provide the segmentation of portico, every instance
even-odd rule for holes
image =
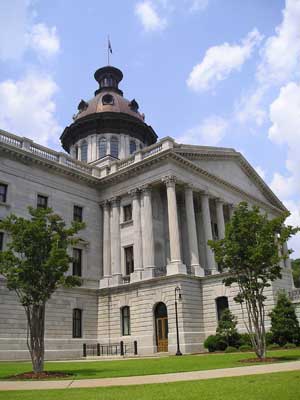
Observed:
[[[223,238],[225,234],[225,225],[224,206],[231,207],[225,200],[216,197],[192,184],[184,182],[174,175],[167,175],[158,180],[133,189],[128,192],[105,201],[101,204],[103,215],[103,279],[101,279],[100,287],[106,287],[155,278],[156,276],[166,275],[187,274],[199,277],[217,273],[217,268],[213,253],[206,241],[216,238]],[[123,259],[124,245],[127,241],[133,248],[134,268],[129,277],[125,276]],[[123,229],[121,198],[128,195],[132,212],[132,222]],[[197,229],[197,223],[202,232],[205,252],[201,258],[205,263],[200,263],[200,252],[204,250],[199,245],[199,239]],[[154,211],[157,207],[165,216],[162,221],[158,222]],[[158,245],[160,235],[167,231],[167,238],[161,246]],[[156,251],[161,251],[163,260],[158,266],[155,261],[160,257]],[[212,218],[212,207],[214,211],[214,224]],[[213,233],[213,224],[217,233]],[[158,193],[162,193],[158,201]]]

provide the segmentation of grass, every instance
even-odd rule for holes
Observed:
[[[101,361],[81,362],[50,362],[45,364],[45,370],[52,371],[59,371],[73,374],[72,379],[83,379],[96,378],[119,377],[160,374],[168,373],[227,368],[249,365],[238,361],[244,359],[253,357],[253,353],[233,353],[231,354],[216,354],[194,355],[188,355],[180,357],[173,356],[160,358],[134,359],[126,360]],[[4,379],[10,376],[21,373],[31,371],[31,363],[27,362],[0,362],[0,379]],[[296,360],[300,360],[300,349],[268,351],[268,356],[275,357],[279,357],[281,362]]]
[[[300,398],[300,371],[293,372],[285,372],[259,375],[196,381],[130,386],[102,388],[82,389],[45,390],[0,392],[0,400],[81,400],[130,400],[134,399],[145,400],[200,400],[264,400],[268,399],[275,400],[295,400]]]

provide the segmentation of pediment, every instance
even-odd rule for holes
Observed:
[[[284,206],[254,169],[241,154],[232,149],[207,147],[201,146],[183,146],[176,149],[176,153],[187,159],[209,173],[239,188],[245,192],[250,194],[260,200],[269,203],[282,210],[286,210]]]

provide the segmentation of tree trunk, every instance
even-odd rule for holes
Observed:
[[[45,320],[45,303],[40,305],[32,305],[25,308],[27,317],[28,329],[27,345],[31,356],[32,364],[34,373],[39,373],[43,371],[44,367],[44,342]]]

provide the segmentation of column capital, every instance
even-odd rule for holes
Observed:
[[[150,194],[152,191],[152,186],[150,184],[146,184],[142,186],[138,189],[144,194]]]
[[[190,183],[186,183],[185,185],[184,183],[184,190],[187,191],[196,191],[196,189],[194,185]]]
[[[201,197],[205,198],[206,196],[207,198],[212,196],[210,194],[208,191],[203,190],[199,190],[198,192],[200,196]]]
[[[105,200],[99,203],[100,208],[101,207],[103,207],[103,209],[109,209],[110,207],[110,202],[109,200]]]
[[[168,175],[170,176],[166,176],[162,178],[162,182],[164,182],[165,183],[167,187],[175,187],[176,182],[178,182],[177,177],[173,175]]]
[[[225,204],[225,200],[219,197],[216,197],[215,200],[215,202],[221,204]]]
[[[135,199],[138,198],[139,198],[141,190],[139,189],[141,188],[135,188],[133,189],[128,191],[128,193],[131,197]]]
[[[108,201],[110,202],[112,207],[116,207],[120,205],[120,197],[117,196],[112,198]]]

